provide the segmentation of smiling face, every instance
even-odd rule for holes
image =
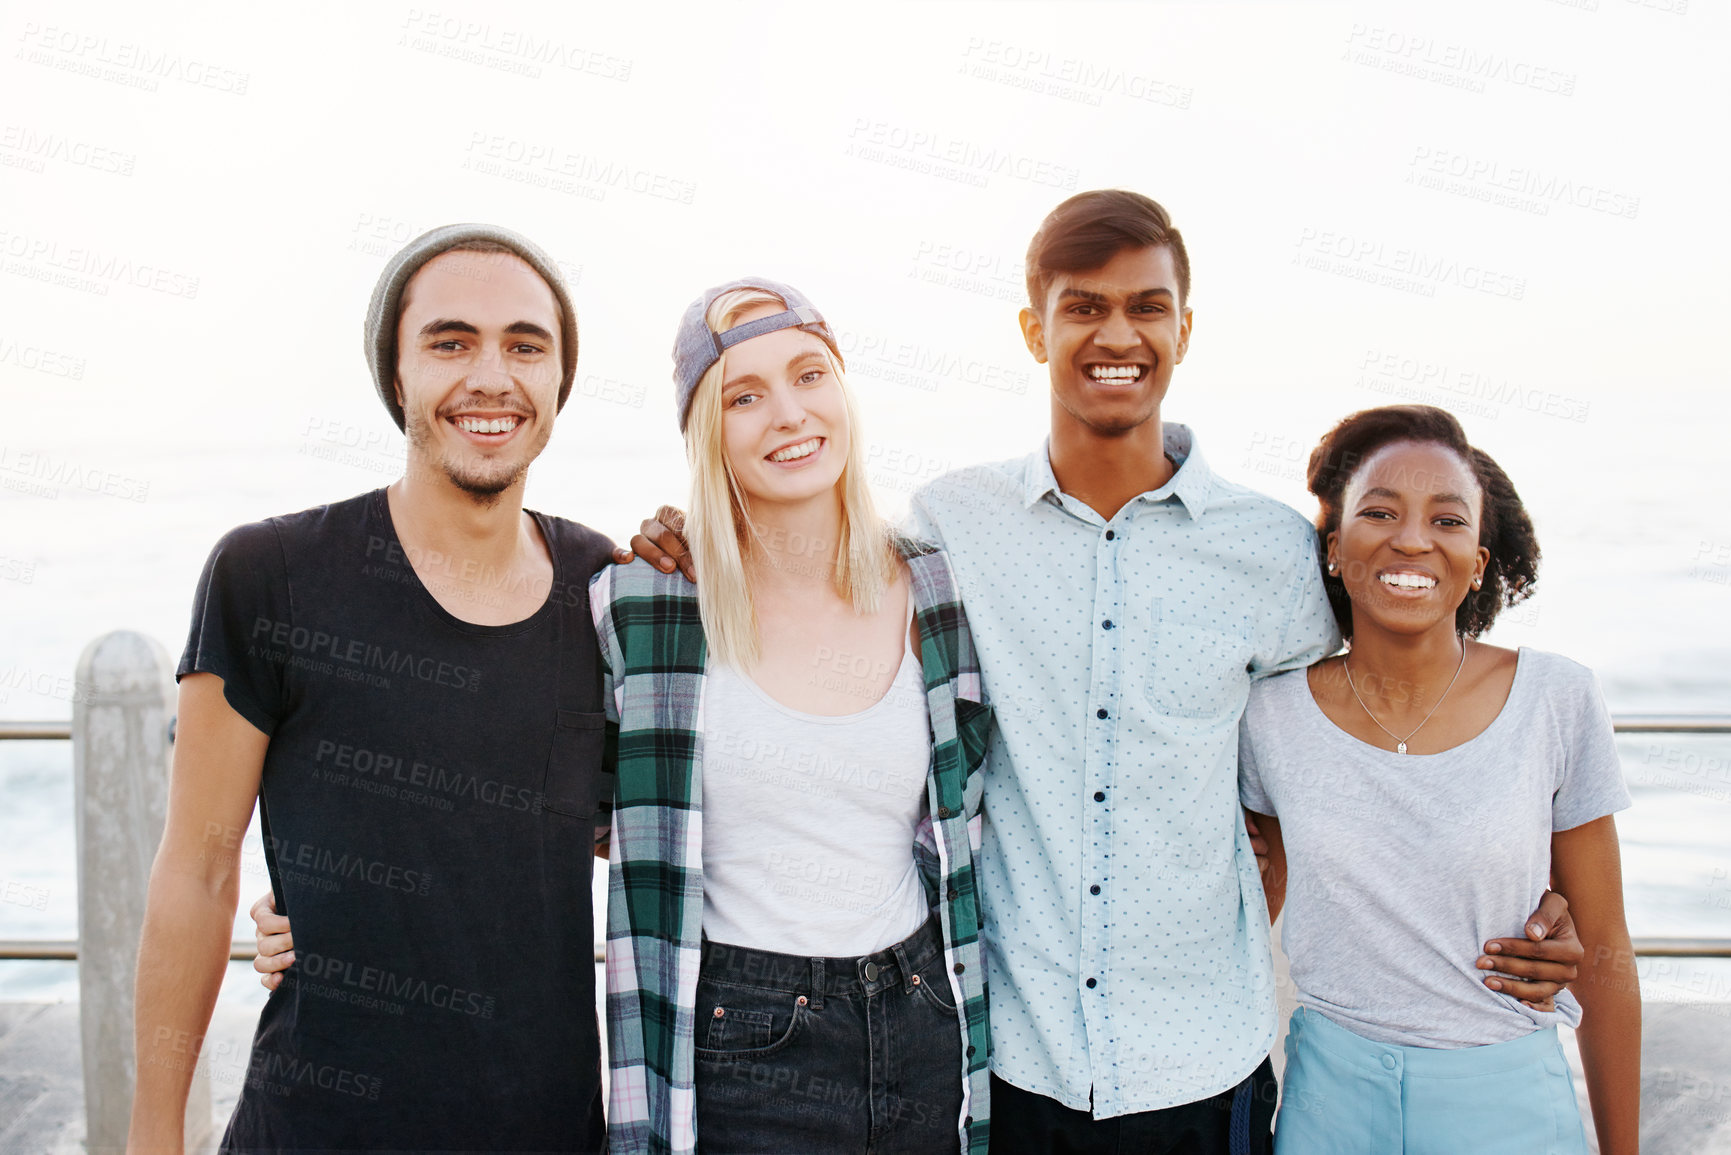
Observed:
[[[722,435],[725,457],[741,491],[751,503],[798,503],[835,490],[849,456],[850,432],[846,399],[827,346],[817,335],[792,327],[751,338],[727,350],[721,389]],[[735,326],[783,311],[783,305],[765,304],[748,309],[732,321]]]
[[[451,484],[479,500],[490,502],[521,480],[550,437],[562,375],[559,309],[550,288],[528,263],[512,254],[453,251],[440,254],[417,271],[404,290],[398,325],[397,393],[404,412],[412,468],[442,474]]]
[[[1056,273],[1040,310],[1023,308],[1020,318],[1025,340],[1036,360],[1048,364],[1054,401],[1054,421],[1068,418],[1098,435],[1117,437],[1157,417],[1174,368],[1186,354],[1192,317],[1179,298],[1179,280],[1171,248],[1158,245],[1120,250],[1105,265],[1082,273]]]
[[[1328,562],[1337,569],[1351,600],[1355,638],[1371,627],[1406,636],[1441,628],[1453,633],[1456,611],[1483,576],[1490,552],[1479,544],[1483,493],[1470,467],[1451,449],[1438,443],[1399,441],[1380,447],[1355,471],[1342,494],[1340,527],[1327,540]]]

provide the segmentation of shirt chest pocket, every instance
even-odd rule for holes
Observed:
[[[596,810],[596,791],[601,769],[605,732],[605,714],[560,709],[545,770],[542,792],[544,809],[567,815],[588,817]]]
[[[1150,706],[1162,715],[1189,718],[1215,718],[1240,711],[1248,693],[1251,648],[1246,638],[1227,623],[1204,620],[1168,599],[1154,599],[1149,613],[1150,639],[1139,676],[1144,696]]]

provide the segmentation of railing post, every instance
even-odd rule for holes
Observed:
[[[164,829],[168,797],[169,730],[174,700],[173,670],[163,646],[150,637],[131,631],[114,631],[90,642],[78,662],[72,726],[78,859],[80,1020],[86,1121],[86,1149],[93,1154],[124,1151],[136,1074],[134,1035],[134,978],[150,869]],[[196,1071],[188,1101],[186,1138],[189,1151],[205,1145],[210,1134],[212,1109],[207,1077]]]

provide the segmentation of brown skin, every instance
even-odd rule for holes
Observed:
[[[1019,317],[1026,344],[1036,360],[1048,365],[1052,392],[1050,458],[1059,485],[1109,519],[1129,500],[1169,482],[1174,466],[1164,457],[1161,409],[1174,369],[1188,352],[1192,312],[1178,297],[1175,267],[1167,247],[1123,249],[1099,269],[1057,276],[1039,308],[1023,308]],[[1489,941],[1477,965],[1526,982],[1523,997],[1549,999],[1575,977],[1581,949],[1560,896],[1535,910],[1528,930],[1538,941],[1514,938]],[[678,509],[663,505],[631,541],[636,554],[668,573],[677,567],[693,578],[692,562],[681,533],[685,519]],[[1102,385],[1088,374],[1089,365],[1139,365],[1147,370],[1131,385]],[[1261,840],[1252,822],[1253,844]]]
[[[419,578],[454,617],[479,624],[507,624],[532,615],[551,591],[552,562],[538,529],[521,505],[526,470],[550,437],[560,379],[559,314],[551,291],[529,265],[512,255],[489,258],[486,277],[476,277],[474,254],[448,253],[430,260],[407,285],[400,315],[397,395],[404,408],[409,442],[406,474],[386,491],[393,523]],[[149,883],[135,996],[138,1077],[127,1147],[134,1152],[180,1152],[191,1071],[221,983],[238,894],[240,841],[257,795],[269,740],[228,705],[216,676],[196,673],[180,680],[177,737],[171,773],[169,814]],[[456,426],[462,417],[516,417],[521,424],[508,435],[469,437]],[[278,937],[261,936],[260,943],[292,947],[285,920]]]
[[[1331,722],[1360,741],[1391,752],[1404,734],[1411,754],[1432,754],[1456,747],[1482,733],[1502,711],[1517,667],[1515,652],[1460,638],[1455,629],[1455,611],[1481,580],[1490,554],[1479,543],[1483,496],[1468,464],[1451,449],[1432,443],[1396,442],[1373,453],[1354,474],[1343,495],[1341,525],[1326,541],[1328,567],[1340,575],[1352,600],[1353,639],[1350,655],[1320,661],[1307,672],[1312,696]],[[1573,988],[1584,1010],[1579,1039],[1601,1151],[1610,1155],[1638,1150],[1640,999],[1623,908],[1619,853],[1614,820],[1608,816],[1551,837],[1552,881],[1570,895],[1584,953]],[[1257,818],[1270,847],[1269,898],[1271,915],[1286,886],[1286,861],[1277,818]],[[1485,984],[1550,1010],[1549,997],[1535,998],[1529,985],[1494,975]],[[1396,575],[1421,575],[1435,581],[1429,588],[1400,589],[1385,580]],[[1485,958],[1478,965],[1520,975],[1511,958]],[[1556,957],[1564,943],[1542,941],[1533,945]],[[1513,953],[1510,940],[1496,940],[1497,954]]]
[[[1193,314],[1179,299],[1176,266],[1168,246],[1122,249],[1102,267],[1080,273],[1058,273],[1040,310],[1023,308],[1018,317],[1027,347],[1037,362],[1048,364],[1051,393],[1050,462],[1061,487],[1109,520],[1127,502],[1168,482],[1176,469],[1164,454],[1160,410],[1175,368],[1187,353]],[[1088,371],[1098,366],[1134,367],[1140,376],[1126,384],[1099,382]]]

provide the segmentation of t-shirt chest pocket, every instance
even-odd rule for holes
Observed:
[[[1139,672],[1146,701],[1159,713],[1173,717],[1215,718],[1238,710],[1248,694],[1250,647],[1245,638],[1226,623],[1202,620],[1169,600],[1156,598],[1150,609],[1151,643],[1147,648],[1148,661]]]
[[[567,815],[586,817],[594,813],[597,802],[596,793],[603,755],[605,732],[605,717],[603,713],[559,709],[542,787],[544,809]]]

